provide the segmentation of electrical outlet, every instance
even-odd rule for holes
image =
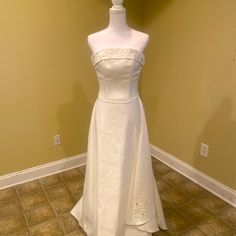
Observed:
[[[200,151],[200,155],[203,157],[207,158],[208,154],[208,152],[209,146],[207,144],[201,143]]]
[[[52,138],[54,138],[54,145],[57,146],[55,145],[60,145],[61,143],[61,138],[59,134],[57,135],[56,135]]]

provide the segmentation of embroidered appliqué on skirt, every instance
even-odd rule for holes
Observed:
[[[148,204],[148,202],[146,198],[139,198],[141,199],[137,199],[135,202],[133,213],[135,218],[138,219],[140,219],[146,216],[147,212]]]

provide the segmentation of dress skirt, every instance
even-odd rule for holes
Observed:
[[[129,101],[115,103],[98,98],[95,103],[92,113],[91,121],[89,130],[87,160],[83,195],[71,211],[71,213],[79,222],[80,226],[84,229],[88,236],[149,236],[154,232],[158,231],[159,227],[163,229],[167,229],[160,198],[153,172],[152,166],[147,128],[143,106],[139,96],[137,96]]]

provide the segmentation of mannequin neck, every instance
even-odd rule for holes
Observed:
[[[109,22],[108,29],[114,30],[117,31],[126,31],[130,29],[130,28],[127,24],[126,17],[126,13],[125,9],[120,11],[112,11],[112,9],[110,9],[109,16]]]

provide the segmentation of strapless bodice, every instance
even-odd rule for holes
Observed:
[[[92,62],[95,67],[96,72],[99,84],[99,92],[98,97],[103,100],[108,102],[117,103],[124,103],[129,102],[135,99],[138,95],[138,82],[144,61],[145,58],[143,53],[135,49],[129,48],[106,48],[108,49],[103,49],[93,54],[91,57]]]

